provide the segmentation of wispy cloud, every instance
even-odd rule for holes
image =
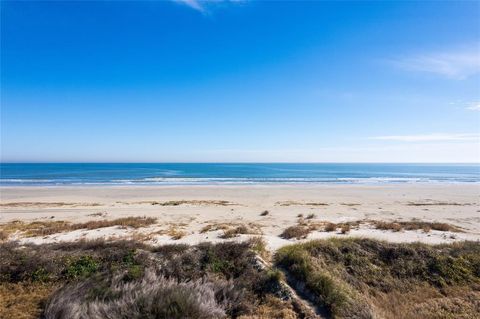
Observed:
[[[208,12],[207,7],[207,6],[211,4],[228,3],[235,3],[244,2],[247,0],[172,0],[172,1],[183,4],[187,6],[204,14]]]
[[[172,1],[177,2],[185,5],[195,10],[199,11],[203,13],[205,12],[205,9],[200,0],[174,0]]]
[[[380,140],[396,141],[405,142],[421,142],[444,141],[480,141],[480,134],[476,133],[458,134],[434,133],[433,134],[417,135],[395,135],[383,136],[371,137],[371,139]]]
[[[396,58],[390,61],[396,66],[409,71],[420,72],[424,72],[438,75],[444,77],[454,79],[464,79],[476,74],[480,73],[480,44],[475,44],[458,49],[449,51],[433,52],[411,55]]]
[[[480,102],[473,102],[475,103],[471,103],[470,106],[467,107],[468,110],[479,111],[480,111]]]

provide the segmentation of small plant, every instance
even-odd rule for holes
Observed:
[[[312,213],[310,214],[305,218],[308,219],[312,219],[316,217],[316,215]]]
[[[341,227],[341,233],[344,234],[348,234],[346,233],[350,232],[351,227],[350,226],[349,224],[343,224]]]
[[[82,256],[78,259],[72,261],[70,260],[65,270],[65,274],[67,278],[71,278],[86,277],[94,273],[98,270],[99,266],[98,262],[92,257],[88,255]]]
[[[236,237],[240,234],[248,234],[252,232],[244,225],[241,225],[237,227],[232,229],[225,230],[223,235],[220,236],[220,238],[227,239],[231,238]]]
[[[281,237],[287,239],[295,238],[297,239],[306,238],[310,232],[310,228],[303,226],[297,225],[295,226],[291,226],[285,229],[280,236]]]
[[[270,213],[268,212],[270,211],[266,210],[264,211],[259,215],[262,216],[266,216]]]
[[[259,236],[255,236],[250,239],[249,242],[251,250],[258,254],[261,257],[265,259],[271,257],[269,256],[269,252],[267,249],[266,242]]]
[[[285,281],[285,277],[283,273],[277,268],[272,268],[268,270],[266,274],[269,281],[274,281],[276,282]]]
[[[336,231],[337,227],[338,226],[334,223],[333,223],[330,222],[325,225],[325,231],[327,232],[331,232]]]
[[[127,281],[131,281],[136,280],[142,277],[144,273],[144,270],[142,266],[138,265],[131,265],[127,270],[126,275],[125,273],[124,280]]]

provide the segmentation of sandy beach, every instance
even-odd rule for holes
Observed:
[[[251,236],[261,235],[273,250],[298,240],[279,237],[283,230],[307,218],[310,224],[326,222],[339,223],[360,222],[345,235],[338,230],[329,232],[315,230],[302,240],[335,236],[368,237],[396,242],[407,242],[444,243],[463,240],[480,240],[480,186],[475,184],[392,184],[388,185],[260,185],[232,186],[222,185],[200,186],[147,186],[37,187],[5,187],[1,189],[1,206],[0,223],[4,224],[17,220],[25,222],[44,221],[65,221],[74,223],[134,216],[157,217],[157,223],[147,227],[136,229],[115,226],[91,230],[77,230],[40,237],[27,237],[15,233],[10,237],[25,242],[41,243],[99,238],[126,238],[142,236],[152,244],[175,243],[195,244],[204,241],[216,242],[226,240],[220,238],[226,228],[245,225],[255,230],[252,234],[241,234],[232,240],[241,240]],[[447,223],[460,228],[462,232],[409,230],[396,231],[377,229],[369,221],[412,221]],[[168,229],[182,232],[182,238],[174,239],[168,235]]]

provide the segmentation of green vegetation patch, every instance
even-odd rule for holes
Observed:
[[[333,317],[343,318],[350,317],[360,318],[385,317],[394,317],[403,313],[402,318],[417,318],[421,309],[423,314],[428,313],[428,309],[415,307],[413,305],[423,304],[427,307],[439,307],[453,302],[453,298],[458,298],[459,292],[449,294],[449,291],[461,290],[460,295],[470,296],[460,300],[467,304],[465,308],[479,310],[480,304],[469,302],[471,295],[478,294],[480,286],[480,243],[468,242],[445,245],[431,246],[423,244],[396,244],[366,239],[334,238],[326,240],[320,240],[288,246],[279,250],[275,256],[277,266],[286,269],[295,279],[306,286],[312,298],[321,306],[326,307]],[[470,312],[463,318],[474,318],[474,313]],[[454,312],[445,316],[455,317]],[[432,308],[431,315],[436,312]]]

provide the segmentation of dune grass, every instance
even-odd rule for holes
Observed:
[[[480,295],[480,243],[468,242],[445,245],[432,246],[421,244],[396,244],[366,239],[333,238],[328,240],[317,240],[285,247],[276,252],[275,259],[277,266],[284,268],[297,280],[307,287],[309,294],[315,302],[327,309],[333,317],[338,318],[476,318],[480,307],[478,302]]]
[[[425,232],[429,232],[430,230],[445,231],[458,232],[462,232],[462,230],[456,226],[450,224],[437,222],[428,222],[416,220],[410,221],[394,221],[390,222],[380,221],[372,221],[376,229],[397,231],[406,230],[422,230]]]
[[[210,206],[229,206],[236,205],[236,204],[229,201],[223,200],[171,200],[169,201],[163,201],[165,202],[157,201],[144,201],[128,203],[121,202],[121,203],[128,204],[146,204],[162,206],[178,206],[187,205]]]
[[[37,318],[43,316],[47,318],[102,318],[108,317],[153,318],[224,318],[254,317],[258,311],[266,315],[261,318],[292,318],[292,306],[290,300],[281,300],[277,294],[278,280],[282,280],[275,271],[256,265],[256,255],[265,251],[265,245],[259,238],[240,243],[227,242],[218,244],[203,243],[195,246],[181,245],[169,245],[155,247],[132,241],[107,241],[101,240],[41,245],[21,245],[13,242],[0,244],[0,318]]]
[[[306,238],[311,231],[309,227],[301,225],[295,225],[287,228],[283,230],[282,234],[279,236],[285,239],[293,239],[291,238],[299,239]]]
[[[305,239],[311,232],[316,231],[335,232],[339,229],[341,234],[347,234],[354,228],[358,229],[362,225],[372,225],[375,229],[392,231],[396,232],[404,230],[411,231],[418,230],[422,230],[426,233],[430,232],[431,230],[456,232],[462,232],[462,229],[456,226],[447,223],[433,222],[427,222],[414,219],[410,221],[390,221],[368,220],[362,220],[336,223],[324,221],[314,221],[312,220],[314,216],[309,219],[310,215],[305,219],[301,213],[298,216],[297,224],[286,228],[279,236],[286,239]]]
[[[81,229],[85,229],[89,230],[108,227],[116,226],[138,228],[148,226],[156,222],[156,218],[148,217],[126,217],[110,220],[95,220],[82,223],[72,223],[64,221],[36,221],[28,223],[20,221],[14,221],[0,226],[0,231],[6,234],[10,234],[18,231],[29,237],[44,236],[53,234]]]

